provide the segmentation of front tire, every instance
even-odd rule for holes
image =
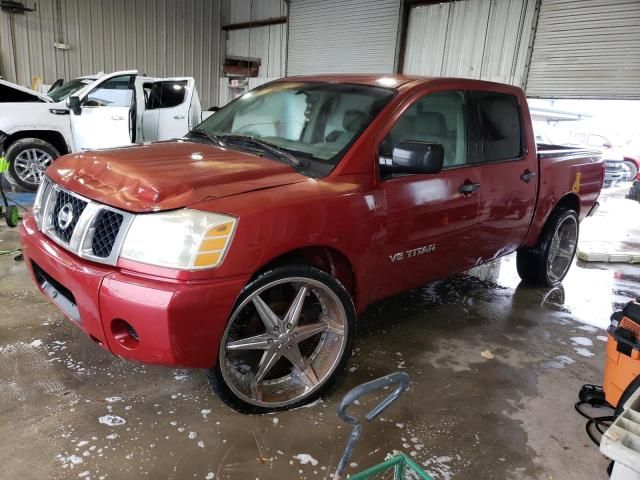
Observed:
[[[6,156],[9,163],[9,171],[11,176],[20,187],[28,191],[36,191],[43,178],[45,170],[60,154],[56,148],[48,142],[35,138],[25,138],[16,141],[8,148]]]
[[[550,287],[560,284],[566,275],[572,263],[577,247],[579,231],[579,222],[577,213],[569,209],[560,209],[553,212],[547,222],[535,248],[531,249],[522,249],[517,252],[517,270],[521,279],[529,284]]]
[[[294,408],[314,401],[326,390],[344,368],[350,355],[355,334],[356,313],[351,297],[342,284],[326,272],[307,265],[286,265],[262,273],[245,287],[232,311],[222,338],[217,364],[207,372],[213,389],[229,406],[243,413],[263,413]]]

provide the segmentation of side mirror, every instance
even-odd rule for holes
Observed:
[[[444,162],[444,148],[442,144],[428,142],[410,141],[402,141],[394,147],[392,155],[392,162],[391,171],[394,173],[419,174],[435,174],[442,170]]]
[[[67,105],[72,112],[76,115],[80,115],[82,110],[81,109],[81,103],[79,97],[75,96],[70,96],[67,100]]]
[[[613,145],[609,142],[605,142],[604,144],[603,142],[603,147],[607,148],[608,149],[612,148]]]

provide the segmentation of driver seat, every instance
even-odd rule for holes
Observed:
[[[325,138],[326,142],[334,143],[341,143],[346,144],[353,139],[354,135],[363,127],[366,121],[366,115],[364,112],[356,110],[347,110],[344,115],[343,120],[343,126],[344,130],[332,130]]]

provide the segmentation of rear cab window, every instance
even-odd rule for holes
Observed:
[[[523,129],[519,106],[517,97],[513,95],[495,92],[475,91],[473,95],[478,125],[479,156],[478,161],[483,163],[490,162],[513,160],[520,159],[524,152]]]

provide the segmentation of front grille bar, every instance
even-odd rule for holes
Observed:
[[[124,239],[134,217],[133,214],[99,203],[65,189],[57,184],[45,187],[44,196],[42,200],[41,232],[65,249],[83,258],[99,263],[116,265]],[[67,243],[58,236],[53,222],[58,221],[54,216],[55,206],[60,191],[86,203]],[[110,211],[122,216],[122,221],[109,254],[105,256],[104,252],[99,255],[94,254],[92,244],[99,218],[104,211]]]

